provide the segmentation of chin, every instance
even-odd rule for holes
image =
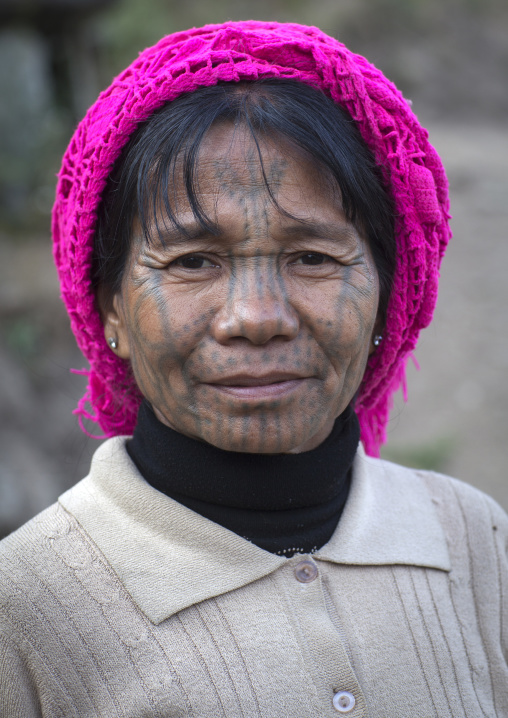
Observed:
[[[221,422],[221,426],[203,433],[202,440],[225,451],[261,454],[275,454],[296,453],[314,448],[325,439],[331,428],[316,426],[317,421],[311,422],[306,418],[306,426],[295,426],[295,422],[291,421],[270,420],[264,417],[256,417],[248,416],[243,419],[235,418],[235,420]]]

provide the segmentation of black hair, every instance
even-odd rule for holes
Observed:
[[[368,242],[378,273],[380,285],[380,311],[384,317],[391,289],[396,254],[393,203],[384,185],[381,172],[352,119],[346,111],[318,90],[293,80],[271,78],[252,82],[224,83],[199,89],[166,104],[136,129],[125,147],[108,180],[100,207],[94,245],[92,279],[95,290],[100,288],[106,303],[119,291],[130,247],[133,222],[138,217],[146,241],[150,241],[149,219],[154,219],[155,227],[159,232],[160,210],[164,210],[163,223],[170,222],[182,231],[170,202],[177,164],[182,174],[190,207],[201,227],[214,234],[214,223],[202,210],[196,190],[196,174],[200,144],[211,127],[221,122],[243,123],[249,130],[257,146],[265,184],[273,202],[278,206],[264,172],[259,142],[264,137],[280,137],[324,168],[339,187],[343,210],[347,219],[362,231]]]

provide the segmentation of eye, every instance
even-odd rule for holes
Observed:
[[[320,265],[332,260],[329,256],[320,253],[314,252],[310,252],[302,255],[296,260],[296,263],[300,263],[305,265],[312,266]]]
[[[190,254],[181,257],[175,260],[171,264],[174,266],[178,266],[186,269],[195,270],[213,267],[218,266],[209,259],[201,255],[197,254]]]

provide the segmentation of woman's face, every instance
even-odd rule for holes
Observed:
[[[190,209],[183,186],[176,189],[178,221],[187,229],[185,235],[169,227],[161,243],[155,230],[149,247],[137,225],[121,289],[105,317],[105,335],[118,337],[118,355],[130,361],[137,384],[161,421],[182,433],[229,451],[283,453],[310,450],[327,438],[336,417],[347,407],[359,387],[372,346],[378,303],[378,278],[367,242],[343,214],[338,194],[319,168],[280,141],[261,143],[264,171],[277,203],[289,216],[275,206],[267,190],[255,145],[247,129],[226,124],[213,128],[202,143],[198,160],[198,189],[202,209],[217,224],[218,234],[203,232]]]

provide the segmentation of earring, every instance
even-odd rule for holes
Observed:
[[[383,339],[384,338],[380,335],[376,335],[373,339],[373,343],[375,347],[378,347],[381,343]]]
[[[118,344],[116,338],[112,337],[109,337],[107,341],[111,349],[115,350],[118,346]]]

